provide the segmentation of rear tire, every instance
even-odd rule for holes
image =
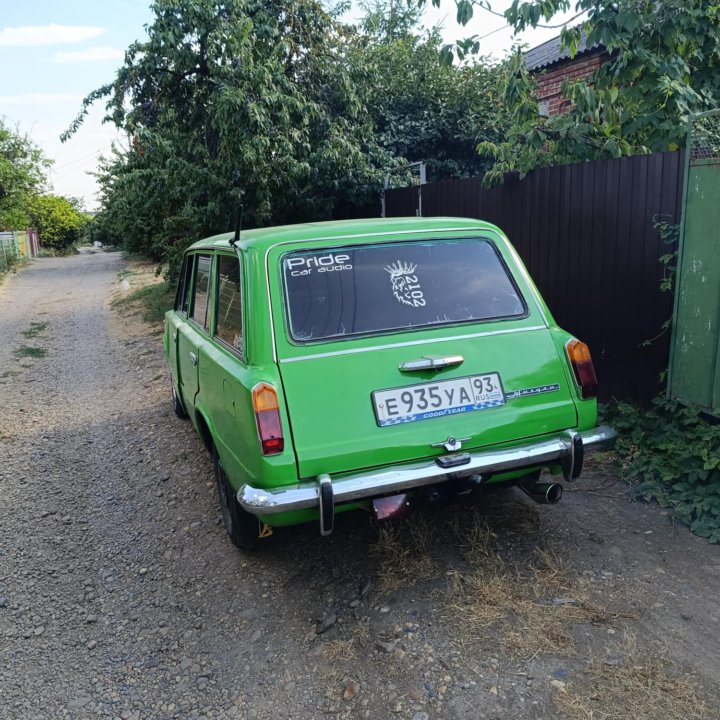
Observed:
[[[230,539],[236,547],[246,551],[254,550],[259,543],[261,526],[258,518],[244,510],[239,504],[217,452],[213,447],[213,456],[215,471],[215,477],[219,501],[222,512],[224,526]]]
[[[188,415],[180,399],[179,395],[174,386],[172,388],[172,396],[173,408],[175,413],[178,418],[183,419],[188,419]]]

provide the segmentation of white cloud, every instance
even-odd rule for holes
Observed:
[[[71,102],[78,102],[83,99],[83,95],[56,93],[27,93],[18,95],[0,96],[0,111],[6,106],[44,105]]]
[[[124,51],[120,49],[111,47],[96,47],[84,50],[63,52],[56,52],[53,57],[53,62],[59,63],[88,62],[115,60],[122,60],[124,57]]]
[[[45,26],[33,26],[7,27],[0,29],[0,47],[17,47],[38,46],[79,42],[94,38],[105,32],[105,28],[90,26],[70,26],[50,24]]]

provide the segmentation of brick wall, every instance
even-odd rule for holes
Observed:
[[[582,54],[572,59],[568,59],[556,64],[549,68],[537,71],[535,75],[538,82],[537,95],[539,101],[544,110],[543,114],[552,115],[558,114],[567,110],[569,102],[561,93],[560,88],[564,79],[577,80],[588,76],[604,63],[608,58],[607,53],[603,50],[598,49],[591,52]]]

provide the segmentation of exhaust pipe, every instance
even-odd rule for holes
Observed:
[[[559,502],[563,495],[563,486],[559,483],[530,483],[528,484],[520,484],[519,487],[532,499],[536,502],[542,504],[555,504]]]

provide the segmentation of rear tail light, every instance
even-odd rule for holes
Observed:
[[[583,399],[593,398],[597,396],[597,380],[588,346],[584,343],[575,339],[571,339],[566,345],[566,352],[574,373],[575,379],[581,391],[581,395]]]
[[[260,383],[253,388],[252,395],[254,409],[260,443],[263,455],[272,455],[281,453],[284,449],[284,441],[276,389],[270,385],[265,383]]]

